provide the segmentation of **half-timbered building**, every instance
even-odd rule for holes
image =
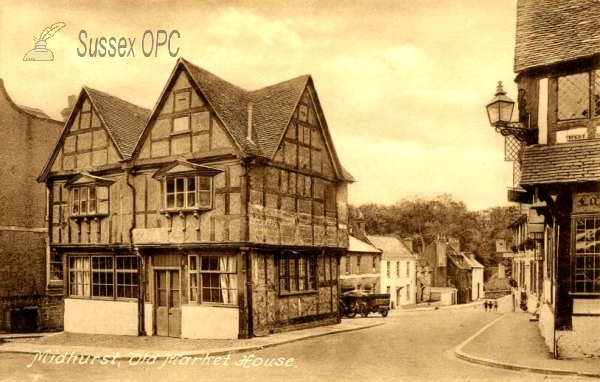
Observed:
[[[245,338],[285,330],[337,322],[339,260],[348,246],[347,217],[347,185],[354,180],[340,165],[311,76],[303,76],[255,91],[246,91],[180,58],[152,112],[101,92],[84,87],[52,156],[40,178],[50,190],[50,239],[52,251],[62,255],[65,278],[65,331],[155,335],[189,338]]]

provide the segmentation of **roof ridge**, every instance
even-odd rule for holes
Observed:
[[[47,115],[43,110],[21,105],[16,104],[9,94],[5,87],[3,78],[0,78],[0,94],[3,94],[5,98],[12,108],[16,110],[17,112],[26,114],[26,115],[45,121],[58,124],[63,124],[63,122],[53,118]],[[37,110],[41,113],[37,113],[29,110]],[[43,116],[39,114],[43,114]]]
[[[281,81],[277,83],[260,88],[250,91],[248,92],[252,95],[261,91],[280,86],[293,82],[297,81],[302,79],[308,81],[308,79],[312,77],[311,76],[310,74],[303,74],[305,75],[300,75],[293,78],[287,80]]]
[[[152,110],[143,106],[138,105],[119,97],[98,89],[90,87],[86,85],[83,85],[83,87],[87,92],[91,91],[96,93],[100,93],[101,95],[110,97],[119,101],[126,103],[130,105],[144,110],[145,111],[152,112]]]
[[[212,77],[221,81],[245,93],[249,93],[249,91],[233,83],[228,81],[217,75],[203,68],[196,65],[182,57],[180,59],[184,64],[185,65],[193,67],[193,68],[211,76]]]

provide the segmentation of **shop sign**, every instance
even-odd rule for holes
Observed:
[[[582,193],[573,195],[573,213],[579,213],[600,212],[600,192],[596,192],[594,193]]]
[[[523,190],[513,189],[509,189],[508,192],[508,201],[523,204],[532,204],[533,202],[533,194],[527,192],[527,191]]]

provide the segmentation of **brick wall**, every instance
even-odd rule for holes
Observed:
[[[62,122],[36,116],[19,107],[11,100],[4,87],[4,83],[0,79],[0,150],[2,157],[0,164],[0,203],[2,210],[0,217],[0,331],[35,331],[58,330],[62,329],[62,296],[46,296],[46,250],[45,239],[47,237],[46,206],[46,189],[44,184],[37,183],[36,179],[50,155],[62,129]]]
[[[34,295],[29,296],[15,297],[7,297],[0,299],[0,332],[8,333],[29,332],[42,332],[61,331],[63,328],[64,304],[62,296]]]

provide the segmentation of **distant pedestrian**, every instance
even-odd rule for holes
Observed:
[[[493,304],[494,310],[495,311],[497,311],[498,307],[498,303],[496,299]]]
[[[488,309],[488,302],[487,299],[484,303],[484,306],[486,313]]]

